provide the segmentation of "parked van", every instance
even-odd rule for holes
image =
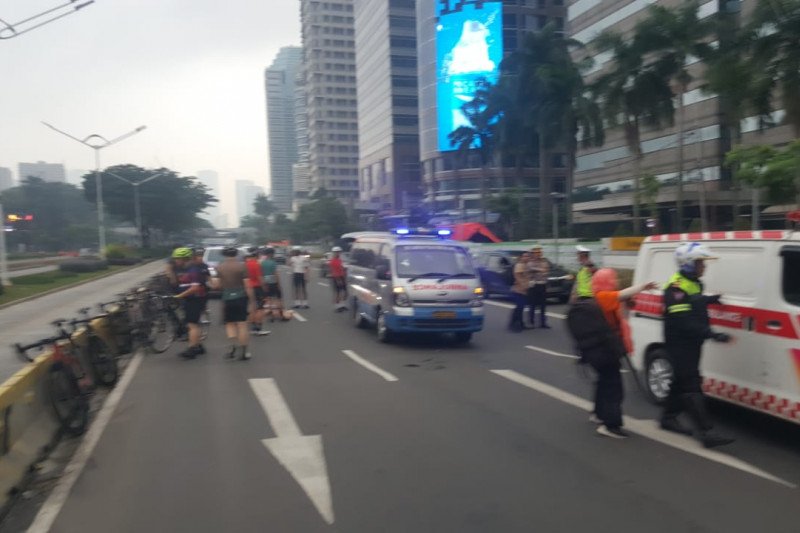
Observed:
[[[800,232],[782,231],[739,231],[667,235],[648,237],[640,250],[633,284],[654,281],[665,285],[677,268],[673,255],[677,246],[684,242],[702,242],[720,259],[707,262],[707,270],[703,278],[706,294],[722,294],[722,305],[710,306],[711,325],[716,330],[730,334],[736,339],[734,344],[705,343],[700,371],[704,377],[703,391],[710,396],[795,422],[800,422]],[[672,369],[663,345],[662,318],[662,291],[638,294],[630,318],[634,347],[633,365],[642,372],[648,393],[654,402],[662,402],[667,396],[672,376]]]
[[[473,265],[468,249],[461,243],[434,236],[399,235],[388,233],[366,233],[356,237],[352,244],[347,275],[352,317],[356,327],[365,327],[368,323],[375,326],[380,341],[389,342],[400,333],[430,332],[453,333],[458,342],[469,342],[473,333],[481,330],[483,325],[483,291],[478,274]]]

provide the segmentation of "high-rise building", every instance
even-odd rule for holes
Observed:
[[[678,115],[674,127],[652,128],[644,127],[641,134],[642,174],[655,176],[661,185],[654,202],[657,212],[655,217],[647,221],[654,231],[684,231],[690,228],[702,229],[704,218],[708,229],[729,229],[734,227],[734,217],[737,194],[732,188],[730,170],[723,165],[724,154],[731,149],[731,132],[727,131],[720,119],[721,113],[717,96],[702,90],[704,65],[695,59],[687,66],[694,79],[683,97],[684,111],[683,158],[679,151]],[[606,131],[604,146],[578,150],[574,178],[573,217],[578,229],[592,227],[610,233],[621,224],[630,229],[633,215],[635,160],[622,129]],[[636,23],[649,15],[647,9],[652,3],[674,8],[678,2],[662,0],[644,2],[638,0],[577,0],[569,3],[568,22],[570,36],[586,45],[591,51],[592,41],[606,29],[627,37]],[[757,117],[747,117],[742,122],[743,144],[783,144],[794,138],[789,126],[779,126],[760,132]],[[713,0],[700,2],[698,16],[703,19],[721,12],[745,22],[756,2]],[[594,64],[585,80],[590,83],[613,65],[611,53],[594,54]],[[679,173],[682,177],[684,214],[682,221],[677,220],[677,184]],[[642,206],[642,218],[651,218],[650,208]],[[779,124],[782,112],[776,112],[773,116]],[[782,227],[781,213],[775,222]],[[750,224],[748,219],[740,219],[739,223]],[[741,196],[749,196],[748,190]]]
[[[0,191],[8,189],[14,186],[14,182],[12,172],[10,168],[0,167]]]
[[[360,194],[360,199],[381,212],[396,213],[421,203],[419,148],[419,134],[417,72],[417,49],[415,0],[355,0],[356,77],[357,82]]]
[[[201,170],[196,172],[196,176],[199,182],[206,186],[209,190],[209,193],[217,199],[217,203],[213,204],[205,210],[206,215],[204,218],[214,225],[221,211],[220,198],[219,176],[217,172],[213,170]]]
[[[310,180],[309,149],[308,130],[307,101],[305,71],[301,68],[296,77],[295,107],[295,128],[298,156],[298,162],[292,166],[293,204],[293,211],[297,211],[301,205],[308,202],[311,187]]]
[[[64,164],[52,164],[41,161],[35,163],[24,163],[22,162],[18,164],[18,174],[20,181],[24,181],[28,177],[37,177],[48,182],[57,182],[66,183],[66,174]]]
[[[359,196],[358,171],[358,125],[357,116],[353,0],[343,0],[333,1],[301,0],[301,19],[306,86],[309,149],[309,165],[311,189],[325,188],[331,195],[347,203],[354,202]]]
[[[253,204],[257,196],[264,193],[263,188],[254,184],[252,180],[235,180],[236,191],[237,213],[239,222],[244,217],[254,213],[254,209]]]
[[[272,200],[279,212],[290,212],[292,208],[293,192],[292,167],[298,160],[295,107],[296,91],[295,82],[302,63],[302,47],[285,47],[280,50],[272,64],[265,72],[265,78],[267,105],[267,117],[270,163],[271,193]]]
[[[544,0],[521,2],[416,0],[417,19],[420,153],[425,201],[431,211],[448,212],[454,218],[478,220],[482,198],[512,190],[529,204],[529,210],[550,214],[551,193],[565,193],[569,188],[569,158],[559,149],[545,154],[542,163],[526,156],[519,164],[512,154],[495,153],[483,171],[479,154],[476,149],[465,157],[458,154],[448,137],[456,128],[470,124],[460,107],[473,99],[476,82],[481,79],[497,82],[503,58],[518,49],[527,33],[537,31],[550,22],[563,29],[566,9],[561,0]]]

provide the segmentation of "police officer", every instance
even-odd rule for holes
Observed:
[[[584,298],[593,298],[592,283],[592,276],[597,269],[590,257],[591,250],[583,246],[578,245],[576,248],[578,261],[581,266],[576,275],[575,285],[574,283],[570,301],[574,303],[576,300]]]
[[[706,448],[729,444],[733,439],[712,432],[712,425],[705,405],[701,387],[702,383],[699,367],[703,343],[708,339],[723,343],[730,343],[732,339],[728,334],[713,331],[710,327],[708,305],[720,303],[720,295],[703,296],[703,285],[700,280],[706,269],[705,261],[716,258],[707,248],[698,243],[686,243],[676,248],[675,257],[679,270],[664,288],[664,336],[666,347],[674,373],[674,377],[660,422],[661,429],[691,435],[691,431],[680,423],[678,416],[683,410],[691,417],[697,429],[696,436]]]

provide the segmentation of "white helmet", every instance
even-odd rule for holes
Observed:
[[[580,245],[576,246],[577,253],[590,253],[591,251],[590,249],[584,246]]]
[[[677,265],[682,269],[686,268],[690,269],[694,268],[695,261],[700,260],[706,260],[717,259],[717,256],[713,255],[704,245],[695,242],[681,244],[676,250],[674,254]]]
[[[342,252],[342,248],[338,246],[334,246],[331,251],[334,252]]]

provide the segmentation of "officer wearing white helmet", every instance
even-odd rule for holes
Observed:
[[[593,298],[593,292],[591,286],[591,282],[592,276],[597,269],[590,257],[591,250],[579,244],[576,248],[578,261],[581,266],[576,275],[576,279],[570,300],[574,303],[578,299]]]
[[[661,429],[689,435],[693,432],[681,424],[677,416],[685,411],[692,419],[697,429],[696,435],[706,448],[732,443],[731,439],[712,432],[712,425],[705,405],[701,387],[702,383],[699,367],[703,343],[708,339],[724,343],[731,342],[731,337],[725,333],[715,332],[710,328],[708,305],[720,303],[720,295],[708,296],[703,294],[703,285],[700,280],[706,269],[706,260],[717,259],[706,247],[697,242],[681,244],[675,251],[675,259],[679,269],[664,288],[664,337],[667,351],[673,368],[674,376],[660,422]]]

